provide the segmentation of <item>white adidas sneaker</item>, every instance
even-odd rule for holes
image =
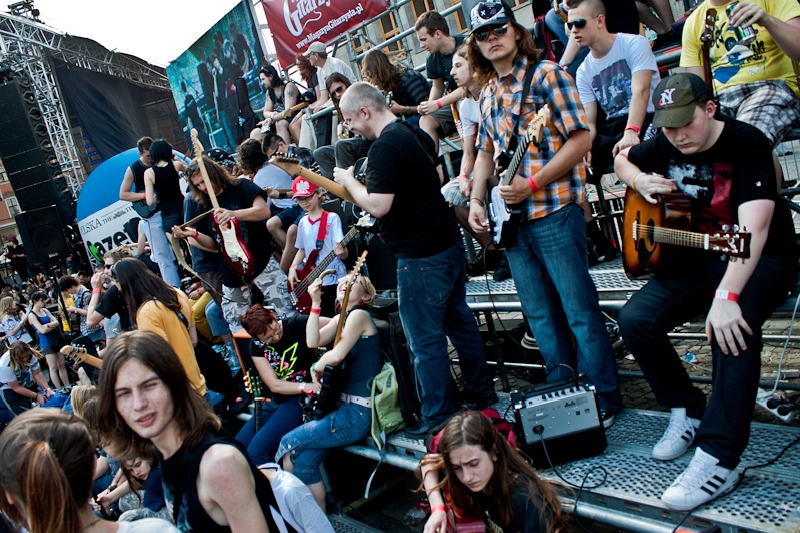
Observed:
[[[661,496],[661,500],[671,509],[682,511],[687,511],[729,492],[738,485],[739,475],[735,470],[731,470],[718,466],[719,460],[698,447],[692,460],[687,468]]]
[[[652,456],[656,459],[664,461],[671,460],[681,456],[686,452],[692,443],[695,437],[696,431],[700,424],[700,420],[688,417],[685,408],[672,408],[668,427],[663,436],[654,447],[652,451]]]

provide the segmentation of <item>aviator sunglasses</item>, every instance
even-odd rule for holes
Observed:
[[[476,41],[481,42],[485,41],[488,38],[490,29],[496,36],[502,36],[506,34],[509,29],[509,25],[506,23],[501,26],[491,27],[484,28],[479,31],[475,32],[474,36]]]
[[[579,29],[583,29],[586,25],[588,21],[598,17],[593,17],[587,20],[588,19],[580,18],[573,21],[567,22],[565,23],[570,31],[575,27]]]

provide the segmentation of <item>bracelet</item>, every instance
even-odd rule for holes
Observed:
[[[446,512],[447,509],[445,505],[443,504],[441,504],[431,508],[431,514],[438,511]]]
[[[642,176],[647,175],[645,172],[641,172],[635,176],[632,182],[631,188],[632,187],[636,192],[640,192],[636,186],[637,180]]]
[[[313,314],[319,315],[321,312],[321,308],[317,308],[313,307],[310,309],[310,313]]]
[[[145,200],[146,200],[146,192],[142,192],[142,199]]]
[[[102,289],[93,289],[92,292],[92,294],[100,294],[102,293]]]
[[[485,205],[484,201],[480,199],[475,197],[471,197],[470,200],[470,201],[474,201],[478,202],[483,208]]]
[[[440,100],[437,100],[436,103],[438,109],[441,109],[443,106]]]
[[[640,127],[632,124],[630,124],[625,127],[626,132],[627,130],[631,130],[638,134],[640,133],[641,129]]]
[[[462,173],[462,174],[458,176],[459,181],[460,180],[464,179],[468,179],[468,175],[466,173]]]
[[[303,383],[299,383],[299,390],[301,393],[305,393],[305,384]]]
[[[531,189],[532,193],[538,192],[539,188],[534,176],[532,176],[526,179]]]
[[[739,298],[739,294],[729,291],[720,289],[716,289],[714,298],[717,299],[729,300],[738,303]]]
[[[292,264],[290,267],[290,269],[296,269],[298,265],[299,264]]]
[[[196,240],[199,236],[199,231],[197,230],[196,229],[193,235],[193,238]]]

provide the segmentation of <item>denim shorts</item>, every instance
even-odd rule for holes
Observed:
[[[354,404],[347,404],[339,402],[338,409],[320,420],[309,422],[287,433],[281,440],[276,456],[276,461],[279,462],[287,452],[294,466],[294,475],[308,485],[322,481],[319,467],[332,449],[354,443],[364,438],[369,434],[371,426],[371,409]]]

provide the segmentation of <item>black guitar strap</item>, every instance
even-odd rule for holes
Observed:
[[[529,65],[524,79],[524,83],[520,105],[519,112],[516,118],[511,138],[508,145],[507,153],[512,154],[516,151],[518,145],[519,129],[525,101],[530,90],[532,79],[536,66],[537,65]]]

